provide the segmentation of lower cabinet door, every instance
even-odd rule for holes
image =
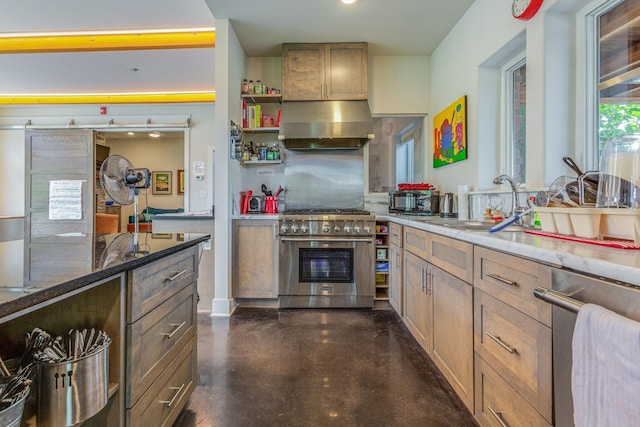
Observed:
[[[430,270],[431,282],[430,288],[433,314],[432,325],[433,335],[431,352],[431,357],[468,409],[473,413],[474,398],[473,357],[473,287],[467,283],[437,267],[431,266]]]
[[[426,261],[406,250],[404,253],[404,321],[410,331],[414,337],[427,353],[429,350],[430,331],[428,298],[426,292],[426,276],[429,265]]]
[[[195,335],[191,340],[181,351],[134,406],[132,409],[127,410],[127,425],[133,427],[158,427],[171,426],[186,403],[196,385],[197,366],[196,339]]]
[[[476,390],[475,417],[482,427],[550,427],[551,425],[530,405],[476,353],[475,358],[475,386]]]

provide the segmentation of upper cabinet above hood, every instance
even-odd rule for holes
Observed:
[[[279,137],[287,149],[354,149],[362,147],[369,139],[373,139],[373,122],[369,106],[367,101],[302,101],[298,102],[284,102],[280,124]]]

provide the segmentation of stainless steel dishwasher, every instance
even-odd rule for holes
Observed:
[[[622,283],[616,282],[559,269],[553,269],[552,274],[552,289],[538,287],[534,292],[535,296],[554,305],[552,309],[553,345],[554,416],[554,426],[559,427],[574,427],[573,416],[573,401],[571,391],[572,341],[577,312],[582,305],[588,303],[596,304],[629,318],[640,321],[640,288]]]

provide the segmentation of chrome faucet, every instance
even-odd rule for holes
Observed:
[[[514,215],[523,213],[527,209],[522,207],[518,206],[518,194],[517,187],[513,179],[509,175],[503,174],[493,179],[493,184],[503,184],[507,183],[511,186],[512,196],[512,210],[509,216],[514,216]]]

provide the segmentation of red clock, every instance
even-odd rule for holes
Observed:
[[[528,20],[532,18],[537,13],[541,6],[544,0],[513,0],[512,7],[512,15],[517,19],[524,20]]]

